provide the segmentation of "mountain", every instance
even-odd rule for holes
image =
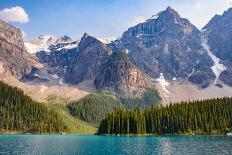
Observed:
[[[41,51],[51,52],[50,51],[49,49],[48,49],[50,45],[55,44],[57,40],[57,37],[49,35],[41,35],[36,39],[30,40],[26,40],[24,44],[25,44],[26,48],[29,53],[35,53]]]
[[[39,68],[33,67],[30,73],[24,74],[21,79],[22,81],[32,85],[37,84],[43,84],[47,86],[74,86],[88,91],[105,90],[128,95],[139,94],[154,83],[162,98],[162,102],[166,102],[197,99],[211,98],[216,95],[218,97],[228,96],[232,90],[232,81],[230,77],[232,75],[230,55],[230,26],[230,9],[220,16],[216,16],[205,26],[204,30],[199,30],[188,20],[181,17],[173,8],[169,7],[166,10],[162,11],[143,22],[126,30],[118,40],[112,39],[98,39],[85,33],[81,40],[74,41],[67,35],[59,37],[49,36],[41,36],[37,39],[25,42],[26,47],[30,43],[37,46],[35,55],[38,57],[43,66]],[[123,55],[121,52],[125,52],[124,56],[117,58],[116,54]],[[139,92],[134,91],[135,89]]]
[[[73,41],[69,36],[65,35],[66,36],[62,36],[57,39],[56,44],[63,43],[68,43]]]
[[[59,37],[52,36],[46,35],[48,36],[39,36],[39,38],[34,40],[26,41],[25,45],[26,45],[29,50],[29,52],[36,55],[39,59],[40,63],[42,63],[44,67],[38,68],[33,68],[32,72],[23,76],[20,81],[27,82],[34,84],[42,83],[50,85],[64,85],[63,80],[63,78],[66,72],[67,68],[70,64],[74,63],[73,61],[78,54],[77,48],[78,46],[79,41],[74,41],[69,37],[67,35]],[[37,47],[35,48],[30,48],[32,47]]]
[[[114,51],[124,50],[135,64],[137,66],[142,70],[153,78],[156,79],[160,77],[162,73],[165,79],[170,80],[178,78],[182,78],[191,82],[203,88],[207,87],[214,81],[215,77],[213,72],[210,67],[213,65],[213,62],[202,45],[202,35],[200,30],[199,30],[192,24],[187,19],[181,18],[179,14],[169,6],[165,11],[161,11],[158,15],[146,21],[128,29],[126,32],[124,32],[121,39],[113,42],[109,46]]]
[[[65,82],[72,84],[78,84],[86,80],[93,80],[98,72],[101,65],[101,64],[105,63],[112,52],[107,46],[100,41],[93,37],[88,35],[86,32],[78,45],[78,55],[75,59],[75,62],[69,66],[65,76]]]
[[[219,78],[222,81],[226,84],[230,86],[232,86],[232,81],[231,77],[232,73],[232,43],[231,45],[232,39],[232,20],[231,22],[232,14],[232,8],[230,8],[221,15],[215,15],[203,29],[209,46],[209,50],[215,55],[216,59],[220,64],[222,69],[221,70]]]
[[[0,73],[5,73],[7,72],[11,74],[17,78],[19,78],[25,74],[31,71],[32,66],[33,64],[37,63],[37,59],[31,55],[27,52],[23,41],[22,34],[21,30],[11,25],[0,20],[0,69]]]
[[[110,57],[105,64],[101,65],[100,69],[94,81],[94,83],[97,89],[101,89],[106,90],[117,93],[122,95],[133,96],[140,94],[140,95],[144,93],[145,90],[153,87],[153,85],[150,78],[147,76],[132,63],[127,55],[127,54],[120,52],[114,52]]]

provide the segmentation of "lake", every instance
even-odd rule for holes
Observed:
[[[125,136],[104,136],[82,135],[0,135],[0,154],[11,154],[15,154],[19,155],[23,154],[28,155],[59,155],[67,154],[65,155],[80,154],[86,155],[91,154],[101,155],[126,154],[132,154],[130,155],[139,154],[137,155],[146,154],[195,154],[199,155],[208,154],[212,155],[221,154],[228,155],[232,153],[232,136],[151,136],[141,137],[133,136],[129,137]]]

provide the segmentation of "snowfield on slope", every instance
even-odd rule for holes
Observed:
[[[167,86],[168,86],[171,84],[165,80],[163,73],[160,73],[160,77],[157,79],[156,80],[158,83],[159,81],[159,84],[163,90],[164,92],[164,96],[167,97],[168,97],[170,92],[168,91]]]
[[[204,36],[206,35],[203,35],[202,40],[202,44],[203,48],[207,51],[207,53],[211,58],[214,63],[214,64],[211,68],[215,75],[216,76],[215,83],[217,83],[219,76],[225,69],[226,71],[226,67],[222,64],[220,63],[220,59],[217,57],[211,52],[207,42],[208,42],[208,39]]]

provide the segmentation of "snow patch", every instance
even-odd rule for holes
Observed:
[[[78,47],[78,44],[69,44],[65,46],[57,49],[57,51],[59,51],[63,49],[70,50],[68,49],[73,49]]]
[[[109,38],[96,38],[99,40],[103,43],[106,44],[108,44],[116,40],[116,38],[115,37],[111,37]]]
[[[149,20],[156,19],[159,17],[159,14],[155,14],[157,15],[153,15]]]
[[[129,50],[127,49],[125,51],[127,55],[129,52]]]
[[[49,48],[42,45],[35,44],[31,43],[27,43],[25,42],[24,44],[26,48],[29,53],[35,53],[39,51],[51,52],[49,51],[51,50],[47,49]]]
[[[191,75],[192,76],[195,71],[194,67],[192,70],[192,72],[188,75],[188,79]]]
[[[60,78],[56,75],[58,74],[51,74],[52,77],[57,79]]]
[[[59,83],[62,87],[64,85],[62,77],[59,81]]]
[[[143,34],[139,34],[135,37],[138,38],[140,37],[143,36]]]
[[[57,39],[57,37],[49,35],[40,35],[38,39],[36,39],[27,41],[26,40],[24,44],[26,48],[29,53],[35,53],[41,51],[50,52],[49,47],[50,45],[54,44]]]
[[[226,70],[226,67],[222,64],[220,63],[220,59],[217,57],[211,52],[209,47],[207,37],[206,39],[205,35],[203,35],[202,40],[202,44],[203,48],[207,51],[207,53],[211,58],[214,63],[214,64],[211,68],[215,75],[216,76],[215,83],[217,82],[220,74],[225,70]]]
[[[160,76],[157,80],[156,78],[157,83],[158,81],[160,85],[164,92],[164,96],[167,97],[168,97],[169,92],[170,93],[166,87],[170,85],[170,83],[165,80],[163,73],[160,73]]]

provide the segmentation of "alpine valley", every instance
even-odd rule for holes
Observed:
[[[59,36],[42,35],[33,40],[23,39],[21,30],[3,21],[0,21],[0,81],[0,108],[0,116],[1,120],[0,127],[0,132],[59,133],[96,133],[99,126],[99,133],[104,134],[146,133],[165,134],[183,132],[190,130],[200,134],[205,133],[224,133],[230,129],[232,116],[230,100],[232,92],[232,9],[227,10],[221,15],[216,15],[200,30],[193,25],[188,19],[182,18],[173,8],[169,7],[143,22],[131,27],[123,33],[119,39],[99,39],[86,33],[78,40],[74,40],[67,35]],[[141,121],[151,122],[150,116],[154,113],[158,114],[154,118],[161,121],[165,120],[167,115],[168,120],[175,119],[180,129],[174,129],[170,131],[164,130],[171,125],[164,121],[162,130],[157,126],[154,130],[150,124]],[[132,123],[140,122],[139,127],[122,130],[117,130],[117,124],[118,118],[132,121]],[[191,118],[198,126],[186,124],[182,126],[181,118],[175,118],[175,113]],[[193,114],[198,109],[196,115],[190,117],[189,114],[182,112],[186,109],[185,102],[189,102],[189,108]],[[207,123],[205,114],[207,113],[215,119]],[[179,106],[173,105],[169,106],[169,102],[173,103],[184,102]],[[223,114],[217,117],[216,113],[224,110]],[[209,126],[200,126],[201,121]],[[207,107],[216,110],[211,113]],[[224,122],[216,121],[223,117]],[[217,100],[212,98],[223,98]],[[201,107],[202,103],[206,107]]]

